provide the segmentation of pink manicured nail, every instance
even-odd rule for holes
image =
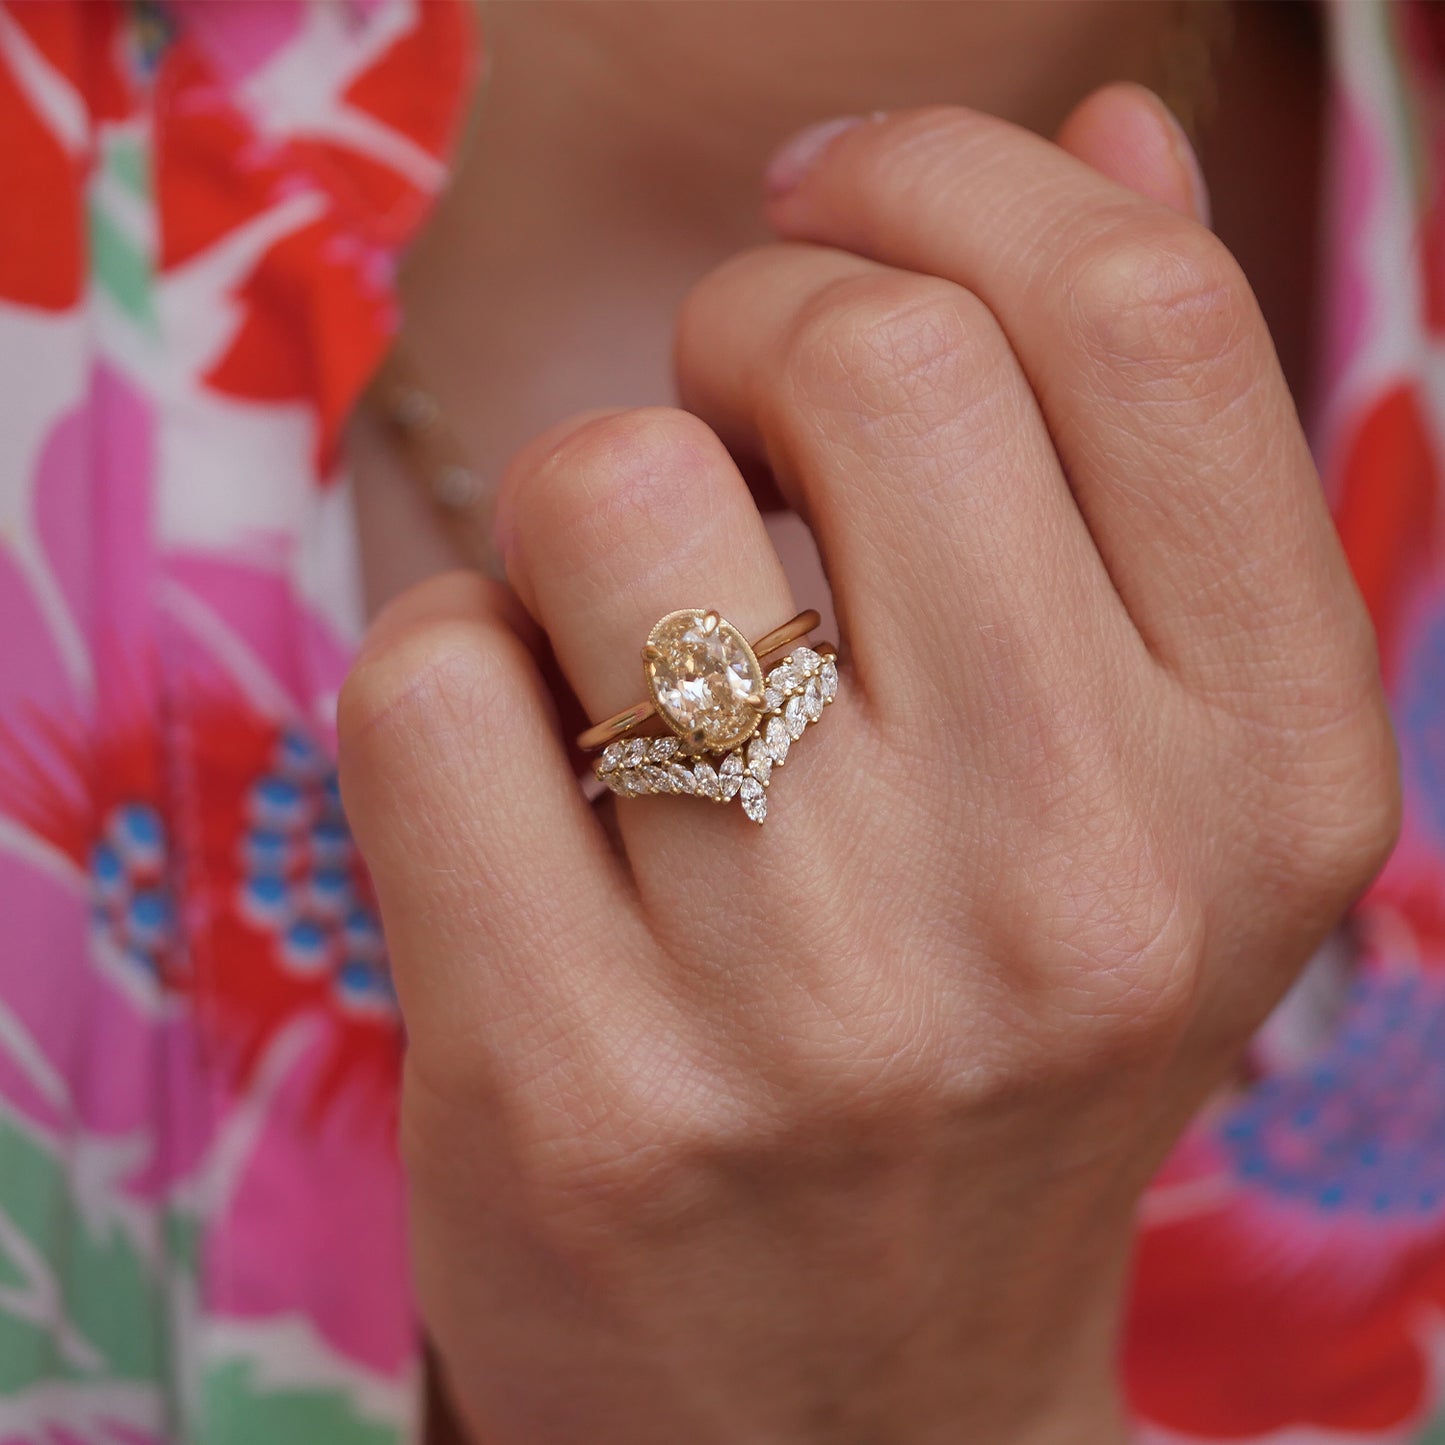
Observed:
[[[1211,204],[1207,186],[1195,148],[1182,124],[1169,106],[1161,101],[1159,107],[1173,134],[1175,154],[1183,166],[1190,181],[1195,217],[1206,227],[1211,226]]]
[[[764,172],[764,189],[769,198],[777,198],[795,189],[805,177],[834,139],[863,122],[864,116],[844,116],[813,124],[795,133],[773,155]]]

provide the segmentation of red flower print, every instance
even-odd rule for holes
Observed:
[[[464,5],[434,3],[417,6],[414,24],[393,39],[387,14],[396,7],[280,6],[271,18],[294,29],[283,80],[269,73],[273,50],[236,52],[229,43],[237,21],[254,30],[247,8],[219,2],[202,8],[164,57],[158,79],[156,147],[163,275],[221,256],[239,319],[227,343],[205,371],[206,383],[230,396],[258,402],[307,401],[317,416],[316,470],[323,479],[332,467],[341,424],[388,344],[396,323],[392,286],[395,254],[421,221],[444,177],[443,158],[455,137],[476,53]],[[363,28],[362,42],[344,48],[348,68],[338,68],[324,27],[347,22]],[[316,68],[300,68],[294,52],[308,43],[309,27],[315,28]],[[436,79],[423,95],[415,80],[420,68]],[[365,44],[368,25],[381,39]]]
[[[0,299],[53,311],[75,306],[80,295],[85,256],[84,186],[95,120],[126,114],[131,100],[120,67],[120,8],[104,0],[86,8],[48,4],[0,4],[0,196],[6,197],[5,219],[0,228]]]

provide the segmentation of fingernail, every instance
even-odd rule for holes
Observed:
[[[1174,153],[1185,171],[1191,186],[1193,206],[1196,218],[1207,227],[1211,225],[1211,204],[1208,189],[1194,145],[1179,119],[1168,105],[1161,101],[1159,107],[1172,134]]]
[[[796,189],[824,152],[837,137],[861,124],[865,116],[843,116],[813,124],[795,133],[775,151],[764,171],[764,190],[769,198],[776,198]]]

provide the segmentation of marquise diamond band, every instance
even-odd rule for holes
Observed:
[[[641,653],[650,699],[587,729],[577,740],[583,749],[604,745],[594,769],[599,780],[621,797],[679,793],[722,803],[737,797],[747,818],[759,824],[767,817],[769,787],[774,770],[782,766],[792,746],[838,695],[838,662],[831,643],[795,646],[819,624],[819,613],[808,609],[753,643],[712,608],[685,608],[668,613],[651,628]],[[659,721],[669,730],[666,736],[629,736],[644,724]],[[779,662],[764,664],[785,648],[792,648]]]
[[[725,747],[714,749],[698,742],[696,727],[687,739],[677,735],[653,738],[616,739],[605,747],[595,767],[597,777],[616,794],[628,798],[660,793],[689,795],[721,803],[738,798],[745,816],[761,825],[768,813],[768,792],[775,770],[783,766],[792,747],[835,699],[839,688],[838,662],[830,644],[820,643],[817,648],[799,647],[766,673],[758,672],[760,708],[747,703],[754,724],[746,736],[736,737],[732,711],[724,706],[720,728],[729,735]],[[660,702],[658,710],[671,723]]]

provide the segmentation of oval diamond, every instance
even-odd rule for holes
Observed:
[[[752,737],[762,716],[764,681],[760,665],[745,637],[715,612],[702,609],[687,609],[666,615],[653,629],[644,648],[645,669],[654,701],[666,724],[692,746],[716,753],[734,747]]]

